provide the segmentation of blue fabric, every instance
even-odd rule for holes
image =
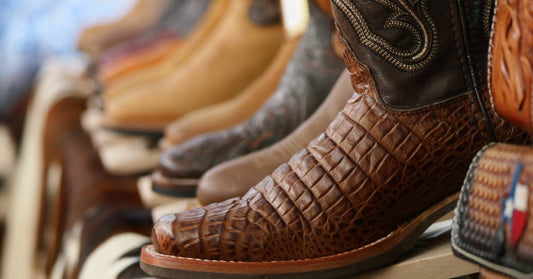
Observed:
[[[31,89],[33,80],[42,62],[52,56],[69,56],[78,54],[76,46],[79,34],[86,27],[104,21],[110,21],[123,15],[135,1],[132,0],[0,0],[0,117],[9,111],[13,105]]]

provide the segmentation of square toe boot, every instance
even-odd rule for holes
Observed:
[[[261,149],[271,145],[282,139],[293,131],[315,111],[325,99],[342,71],[344,65],[333,48],[335,41],[333,19],[313,3],[310,8],[311,16],[307,32],[301,39],[297,48],[288,65],[276,90],[261,108],[250,118],[230,128],[212,133],[197,136],[167,150],[161,155],[159,166],[153,177],[153,189],[160,193],[177,196],[194,195],[199,178],[209,169],[221,163]]]
[[[388,264],[409,249],[428,226],[454,207],[470,161],[481,147],[492,141],[530,143],[529,136],[498,117],[489,105],[485,75],[489,27],[483,23],[484,13],[491,13],[490,1],[460,0],[378,1],[332,0],[337,27],[345,47],[344,59],[350,72],[355,93],[327,129],[307,146],[252,188],[243,196],[182,213],[165,215],[155,223],[152,233],[153,246],[145,246],[141,254],[142,268],[150,274],[171,278],[195,275],[203,278],[241,274],[243,278],[340,278]]]

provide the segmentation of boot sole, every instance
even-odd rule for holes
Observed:
[[[417,217],[384,237],[366,246],[342,253],[324,257],[312,259],[285,261],[253,262],[208,260],[171,256],[157,253],[152,245],[144,246],[141,253],[141,268],[150,275],[168,278],[182,279],[203,278],[252,278],[263,279],[268,278],[277,279],[294,278],[305,279],[340,278],[380,267],[390,263],[403,254],[413,246],[418,238],[428,227],[445,214],[453,210],[458,199],[459,192],[444,199],[440,202],[432,206]]]
[[[530,273],[523,273],[505,266],[493,263],[480,257],[470,253],[461,248],[456,244],[452,237],[452,250],[456,256],[475,263],[480,265],[491,270],[513,278],[522,279],[533,279],[533,273],[529,274]]]
[[[196,197],[196,190],[200,179],[194,178],[170,178],[157,171],[152,176],[152,190],[157,193],[168,196],[179,197]]]

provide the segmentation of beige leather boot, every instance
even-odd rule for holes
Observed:
[[[161,147],[165,149],[178,144],[195,136],[228,128],[237,124],[249,118],[272,94],[276,89],[280,81],[285,69],[293,54],[298,44],[299,40],[292,40],[284,43],[276,55],[276,57],[265,72],[244,90],[244,92],[231,100],[195,111],[174,122],[165,129],[165,138],[162,142]]]
[[[157,20],[168,4],[170,0],[139,0],[136,4],[127,14],[117,21],[109,23],[97,25],[84,30],[79,39],[78,44],[79,49],[87,53],[91,58],[95,59],[106,49],[126,39],[135,37],[157,22]]]
[[[173,73],[179,66],[190,58],[194,56],[204,43],[210,36],[219,24],[226,13],[231,0],[214,0],[209,5],[205,14],[198,24],[187,37],[186,41],[176,49],[168,54],[166,58],[159,63],[152,64],[127,73],[126,75],[117,77],[110,82],[106,82],[104,86],[104,95],[109,98],[125,92],[143,84],[148,84],[158,82]]]
[[[283,29],[280,23],[279,9],[277,1],[263,1],[233,0],[230,5],[226,14],[210,38],[205,42],[194,56],[168,77],[161,80],[157,83],[150,83],[137,86],[118,96],[105,98],[105,111],[104,122],[106,126],[119,129],[147,131],[160,131],[173,120],[197,109],[225,101],[237,95],[262,73],[274,57],[283,39]]]

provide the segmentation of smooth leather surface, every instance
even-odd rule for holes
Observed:
[[[175,51],[178,51],[183,42],[179,39],[175,38],[163,38],[163,39],[153,42],[149,45],[147,47],[132,51],[128,50],[127,53],[111,61],[100,66],[98,70],[98,79],[103,87],[108,86],[114,81],[127,74],[148,66],[152,64],[161,62],[166,56]]]
[[[494,30],[491,67],[491,87],[494,107],[501,116],[526,131],[533,133],[532,106],[533,76],[533,1],[509,1],[499,1]]]
[[[106,50],[102,55],[100,66],[98,67],[99,79],[103,86],[122,76],[151,64],[160,62],[175,51],[177,51],[182,44],[182,40],[186,40],[187,36],[204,14],[210,0],[186,0],[178,1],[174,0],[166,9],[165,13],[156,25],[156,26],[133,39],[123,42],[118,45]]]
[[[342,111],[322,134],[254,187],[243,196],[182,213],[166,215],[156,222],[152,234],[153,245],[159,253],[187,257],[216,260],[259,261],[277,261],[313,258],[336,254],[358,248],[384,237],[428,208],[459,190],[471,159],[480,148],[491,141],[484,119],[474,93],[467,91],[448,101],[435,103],[422,109],[407,111],[396,111],[380,100],[372,69],[357,59],[356,53],[345,44],[345,62],[351,74],[355,92]],[[502,120],[491,110],[488,115],[498,141],[522,143],[530,142],[529,136]],[[479,84],[484,104],[488,103],[488,92],[485,83]],[[437,80],[442,72],[426,73]],[[403,97],[403,90],[386,93]],[[400,89],[410,86],[410,80],[406,79]],[[453,22],[453,18],[441,18],[446,22]],[[456,41],[447,41],[448,45],[456,45]],[[339,25],[341,30],[352,27]],[[344,38],[351,45],[355,44],[348,38]]]
[[[93,26],[84,30],[80,36],[78,43],[78,47],[89,55],[94,61],[98,61],[98,58],[104,50],[123,41],[137,36],[154,25],[163,13],[165,8],[175,0],[139,0],[129,12],[117,21]]]
[[[239,94],[256,78],[263,72],[273,58],[283,40],[283,29],[280,22],[267,25],[254,23],[248,16],[249,9],[256,0],[250,1],[237,0],[231,2],[226,13],[209,40],[200,46],[200,50],[174,73],[157,81],[136,86],[127,92],[113,97],[105,95],[105,125],[117,128],[144,123],[148,126],[152,125],[159,127],[183,116],[191,111],[228,100]],[[123,123],[116,125],[111,123]]]
[[[452,236],[454,245],[493,264],[501,265],[523,273],[533,273],[533,228],[531,224],[533,203],[533,151],[532,147],[503,144],[496,144],[483,148],[473,161],[463,187],[454,218]],[[505,200],[509,197],[514,176],[520,162],[522,169],[519,175],[518,183],[525,185],[529,188],[526,213],[527,225],[516,249],[511,248],[510,241],[511,232],[508,222],[502,225]]]
[[[181,178],[198,178],[210,168],[220,163],[260,149],[275,143],[290,133],[309,116],[313,113],[326,97],[342,70],[342,61],[335,54],[332,48],[332,37],[333,31],[332,20],[323,12],[312,4],[311,9],[312,14],[309,29],[302,39],[289,65],[285,71],[278,89],[256,114],[246,121],[231,128],[217,132],[196,137],[164,152],[161,157],[159,169],[165,176]]]
[[[471,71],[465,53],[468,51],[482,60],[477,63],[485,65],[487,46],[485,32],[473,32],[469,26],[482,26],[481,22],[477,24],[470,24],[467,20],[464,29],[461,25],[460,10],[474,18],[482,16],[488,1],[424,0],[414,2],[405,0],[389,1],[357,1],[333,0],[333,10],[342,34],[346,39],[350,49],[356,54],[356,58],[368,67],[373,75],[380,99],[391,108],[406,110],[428,106],[437,102],[441,102],[473,90],[473,85],[470,75]],[[468,44],[462,43],[468,38]],[[460,8],[458,3],[465,3]]]
[[[263,149],[218,165],[205,173],[198,184],[197,197],[201,203],[205,205],[216,202],[220,202],[230,198],[244,195],[249,189],[275,170],[280,165],[288,161],[293,154],[306,147],[309,142],[325,130],[330,123],[344,106],[347,100],[351,97],[353,90],[351,86],[349,73],[344,70],[326,99],[318,109],[303,123],[294,131],[278,143]]]
[[[272,62],[264,72],[241,93],[237,96],[225,102],[194,111],[175,121],[165,128],[165,137],[161,145],[164,149],[168,149],[189,139],[202,134],[213,132],[229,128],[246,120],[253,115],[276,90],[279,84],[284,72],[294,53],[300,41],[296,39],[285,42],[281,46]]]
[[[216,28],[223,17],[226,13],[231,0],[212,0],[208,6],[204,15],[195,27],[188,35],[186,40],[179,50],[169,53],[168,58],[161,62],[150,65],[134,71],[123,77],[119,77],[113,82],[104,88],[104,94],[108,97],[119,95],[139,85],[146,83],[153,82],[162,77],[166,77],[195,54],[209,37]]]

